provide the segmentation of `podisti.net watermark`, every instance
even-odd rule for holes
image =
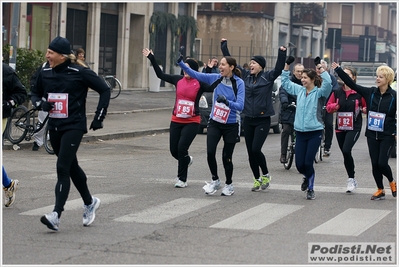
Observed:
[[[360,242],[356,243],[344,242],[339,243],[327,242],[321,243],[308,243],[308,263],[358,263],[391,264],[396,262],[396,256],[395,243],[374,243]]]

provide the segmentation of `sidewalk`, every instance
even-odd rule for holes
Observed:
[[[108,109],[107,115],[104,121],[104,128],[94,131],[88,129],[88,133],[84,135],[83,142],[90,142],[98,140],[108,140],[122,138],[127,138],[165,132],[169,131],[170,120],[175,98],[175,91],[167,91],[153,92],[124,89],[116,99],[111,99]],[[87,124],[89,128],[95,112],[99,97],[95,91],[90,90],[88,94],[86,107],[87,117]],[[31,149],[34,140],[21,142],[18,146],[22,149]],[[8,140],[4,140],[3,150],[13,149],[13,145]]]

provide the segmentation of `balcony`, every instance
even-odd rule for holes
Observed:
[[[322,25],[324,22],[324,10],[323,6],[317,3],[292,3],[291,6],[292,17],[292,21],[293,25],[298,26],[312,26],[316,27]]]

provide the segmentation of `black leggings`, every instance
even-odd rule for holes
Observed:
[[[244,133],[247,151],[249,159],[249,164],[255,179],[258,179],[260,176],[260,172],[259,167],[262,171],[263,176],[264,175],[268,174],[268,170],[265,156],[262,152],[262,147],[268,135],[270,129],[271,119],[270,117],[263,117],[255,118],[245,117],[244,122]]]
[[[193,123],[185,124],[181,123],[171,122],[170,125],[170,141],[169,139],[170,147],[170,152],[175,159],[178,160],[178,171],[177,176],[181,181],[185,182],[187,181],[188,165],[190,161],[188,150],[197,134],[199,130],[199,123]]]
[[[369,150],[369,154],[371,159],[372,171],[376,184],[379,189],[384,189],[383,180],[383,175],[386,176],[389,182],[393,182],[393,176],[392,171],[388,163],[390,157],[391,151],[394,147],[395,140],[393,135],[393,137],[380,140],[375,140],[375,138],[367,137],[367,142]]]
[[[337,142],[341,151],[343,155],[344,161],[344,165],[346,169],[348,177],[349,178],[355,178],[355,169],[354,160],[352,156],[352,149],[359,137],[360,133],[360,131],[343,131],[341,132],[336,132],[336,136]]]
[[[58,213],[59,217],[64,210],[64,206],[68,197],[70,189],[70,178],[81,196],[85,205],[90,205],[92,201],[92,197],[87,186],[87,178],[84,172],[79,165],[76,154],[85,131],[79,130],[72,130],[62,131],[62,132],[50,130],[49,132],[50,136],[50,141],[55,153],[58,156],[56,165],[57,171],[57,181],[55,189],[55,194],[56,198],[54,210]]]
[[[333,113],[331,113],[325,112],[324,122],[325,126],[325,133],[324,146],[324,150],[330,150],[332,143],[333,136],[334,132],[333,121]]]
[[[219,179],[218,174],[216,156],[217,147],[220,140],[223,135],[224,143],[222,154],[222,159],[225,172],[226,180],[226,184],[231,184],[232,182],[233,169],[232,156],[234,151],[235,145],[239,140],[239,128],[238,124],[231,125],[227,124],[221,124],[212,120],[208,123],[207,132],[207,159],[209,168],[212,176],[212,180],[216,180]]]

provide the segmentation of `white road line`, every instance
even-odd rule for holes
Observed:
[[[209,226],[212,228],[227,228],[231,229],[254,230],[259,230],[276,221],[304,207],[305,206],[299,205],[290,205],[280,204],[264,203],[233,216],[213,225]]]
[[[358,209],[350,208],[328,221],[315,228],[307,233],[314,234],[336,235],[345,236],[357,236],[359,235],[377,223],[392,211],[387,210],[367,209]]]
[[[92,195],[99,198],[102,204],[106,204],[121,201],[127,198],[132,197],[131,195],[127,195],[107,194],[100,194],[96,195]],[[45,214],[50,212],[53,211],[54,205],[49,205],[51,206],[48,206],[20,213],[19,215],[27,215],[36,216]],[[68,201],[67,200],[64,210],[75,210],[82,209],[83,211],[83,202],[81,198],[80,198],[72,200]]]
[[[161,204],[144,210],[140,212],[130,214],[114,219],[115,221],[126,222],[149,223],[160,223],[177,217],[199,209],[215,203],[221,200],[200,199],[188,198],[179,198],[166,203]]]

